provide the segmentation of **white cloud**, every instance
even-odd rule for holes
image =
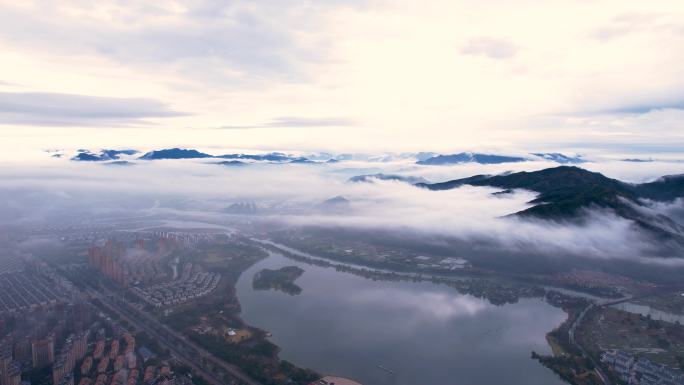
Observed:
[[[519,49],[516,45],[507,40],[489,37],[478,37],[470,40],[461,48],[460,53],[467,55],[480,55],[488,57],[492,59],[505,59],[513,57]]]

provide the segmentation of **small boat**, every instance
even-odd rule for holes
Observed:
[[[381,365],[377,365],[377,369],[378,368],[390,374],[394,374],[396,373],[392,370],[385,367]]]

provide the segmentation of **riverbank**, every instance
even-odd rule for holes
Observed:
[[[263,385],[284,385],[289,384],[306,385],[322,376],[314,371],[297,367],[291,363],[279,358],[280,348],[268,340],[268,332],[245,322],[241,316],[241,306],[236,293],[235,285],[244,272],[269,255],[246,238],[226,244],[211,244],[199,245],[191,252],[187,252],[181,259],[190,260],[203,265],[208,271],[221,274],[221,280],[218,286],[211,294],[177,306],[164,308],[154,312],[159,320],[185,335],[190,339],[217,357],[239,368]]]

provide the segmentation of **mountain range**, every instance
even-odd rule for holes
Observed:
[[[360,175],[349,178],[349,182],[371,182],[374,180],[385,180],[405,182],[410,184],[427,183],[425,179],[420,177],[406,176],[391,174],[385,174],[380,173],[376,174]]]
[[[103,149],[98,153],[94,153],[84,149],[80,149],[77,153],[71,160],[78,161],[104,161],[119,160],[121,155],[127,155],[131,156],[137,154],[139,151],[130,149],[124,150],[115,150]]]
[[[146,153],[139,159],[150,160],[175,159],[203,159],[207,158],[222,159],[226,160],[217,164],[232,166],[243,165],[256,162],[265,163],[290,163],[307,164],[322,163],[303,157],[290,155],[278,152],[274,152],[263,154],[237,154],[239,153],[220,155],[216,156],[198,151],[193,149],[187,149],[173,148],[171,149],[157,150]]]
[[[437,155],[416,161],[416,164],[423,165],[448,165],[466,163],[493,164],[511,163],[522,162],[533,160],[544,160],[551,161],[562,164],[573,164],[586,162],[579,156],[569,156],[559,153],[531,153],[532,157],[513,156],[466,152],[462,152],[457,154],[445,155]]]
[[[254,163],[287,163],[310,164],[335,163],[349,161],[381,163],[396,162],[414,162],[420,165],[444,165],[465,163],[496,164],[537,160],[545,160],[564,164],[585,162],[581,157],[573,157],[558,153],[533,153],[528,157],[466,152],[448,155],[443,155],[432,152],[367,154],[357,154],[345,153],[336,155],[324,152],[305,155],[295,155],[278,152],[273,152],[262,154],[251,154],[235,153],[220,155],[213,155],[193,149],[172,148],[150,151],[137,158],[143,160],[188,159],[225,159],[228,163],[221,162],[218,164],[231,165]],[[77,161],[104,161],[119,160],[121,155],[133,156],[140,151],[130,149],[122,150],[111,150],[107,149],[96,152],[82,149],[70,160]]]
[[[324,163],[311,160],[305,157],[290,155],[278,152],[274,152],[265,154],[228,154],[215,156],[193,149],[172,148],[166,149],[149,151],[136,159],[143,160],[189,159],[226,159],[218,164],[231,166],[248,164],[253,162],[272,163],[297,163],[301,164]],[[82,161],[105,162],[120,159],[120,155],[127,155],[131,156],[140,152],[136,150],[102,150],[98,153],[93,152],[84,149],[80,149],[75,156],[70,159],[74,161]],[[328,164],[335,161],[332,159],[328,159]]]
[[[415,164],[424,165],[444,165],[464,163],[497,164],[503,163],[522,162],[528,159],[521,157],[497,155],[474,153],[468,153],[464,152],[462,153],[447,155],[439,155],[422,160],[418,160]]]
[[[345,213],[350,209],[351,203],[348,199],[342,196],[336,196],[326,200],[316,205],[315,208],[320,211],[330,213]]]
[[[609,178],[601,174],[573,166],[561,166],[532,172],[519,172],[501,175],[480,175],[433,184],[420,183],[415,186],[437,191],[453,189],[464,185],[497,187],[506,190],[521,189],[530,190],[540,194],[529,203],[533,206],[514,214],[521,216],[555,219],[564,219],[579,218],[584,209],[599,208],[611,210],[621,217],[631,220],[640,226],[662,236],[676,237],[684,241],[684,227],[668,216],[649,209],[651,202],[670,202],[678,198],[684,197],[684,175],[665,176],[653,182],[638,184],[632,184]]]
[[[564,154],[560,153],[534,153],[530,154],[542,159],[562,164],[579,164],[587,161],[580,156],[568,156]]]

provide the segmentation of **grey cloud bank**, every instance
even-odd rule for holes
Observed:
[[[319,118],[293,117],[278,117],[268,122],[260,124],[232,125],[226,125],[216,128],[219,129],[246,129],[263,128],[286,127],[337,127],[352,126],[358,124],[353,120],[339,117]]]
[[[56,93],[20,92],[0,92],[0,124],[62,126],[98,126],[102,125],[119,126],[135,123],[144,124],[146,118],[173,117],[188,115],[179,111],[175,111],[166,104],[156,100],[141,98],[122,98]]]

